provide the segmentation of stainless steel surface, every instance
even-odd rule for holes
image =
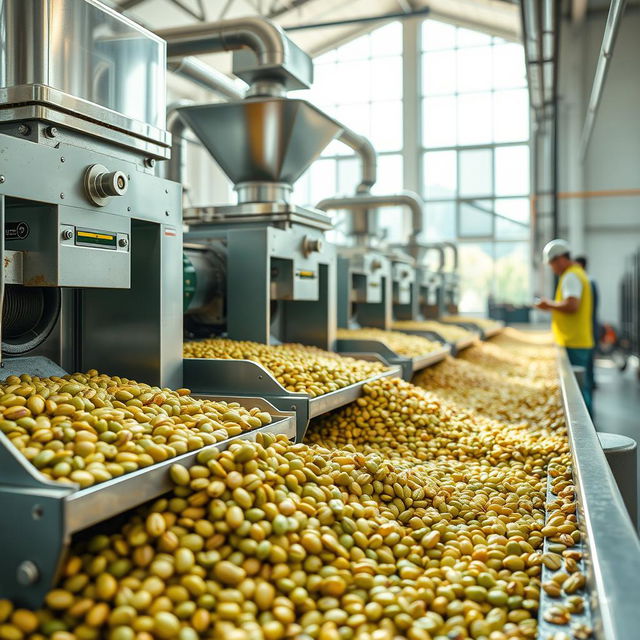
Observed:
[[[388,254],[391,264],[392,292],[393,312],[395,317],[401,315],[403,310],[409,312],[414,306],[413,298],[417,293],[415,286],[416,279],[415,262],[411,256],[396,249],[392,251]]]
[[[64,296],[60,321],[45,344],[34,353],[45,355],[74,370],[94,368],[120,373],[163,386],[180,386],[182,314],[181,285],[181,214],[179,185],[155,177],[143,164],[139,153],[124,152],[115,146],[62,129],[58,139],[49,141],[45,136],[34,141],[1,134],[3,152],[0,156],[0,196],[4,196],[6,220],[19,223],[28,217],[32,231],[26,238],[6,240],[7,249],[18,250],[23,241],[27,250],[40,243],[23,262],[23,284],[38,286],[93,287],[128,286],[130,260],[132,289],[86,289],[76,295]],[[124,172],[129,182],[127,193],[98,208],[87,199],[83,183],[85,168],[96,163]],[[116,238],[115,247],[108,248],[83,244],[62,234],[82,230],[107,232]],[[79,327],[82,317],[91,321]],[[37,180],[33,176],[46,176],[47,180]],[[36,123],[34,133],[43,125]]]
[[[293,184],[329,143],[341,130],[340,125],[306,101],[277,98],[250,98],[241,102],[198,105],[180,108],[179,113],[234,184],[257,182],[265,182]]]
[[[0,122],[12,122],[30,120],[43,120],[51,123],[58,124],[125,146],[142,151],[147,151],[157,157],[167,157],[170,143],[169,134],[164,130],[130,118],[119,113],[48,86],[29,85],[0,88]]]
[[[453,271],[457,273],[459,266],[459,252],[458,247],[455,243],[447,241],[440,243],[443,248],[451,250],[453,257]],[[444,269],[444,264],[442,268]]]
[[[423,230],[423,208],[424,204],[420,196],[410,191],[404,191],[398,194],[382,195],[373,195],[364,193],[353,196],[338,197],[323,199],[315,207],[322,210],[344,210],[352,212],[360,220],[355,222],[358,235],[363,235],[367,241],[373,240],[376,234],[375,230],[371,228],[371,221],[367,213],[371,209],[399,206],[407,206],[411,212],[413,232],[412,236],[417,236]]]
[[[351,338],[346,339],[342,338],[337,340],[335,349],[339,353],[345,353],[355,354],[360,352],[365,354],[372,353],[379,355],[382,359],[390,364],[400,368],[402,379],[410,381],[414,371],[412,358],[396,353],[382,341],[378,340]]]
[[[579,594],[583,599],[583,612],[571,612],[570,621],[566,624],[553,624],[545,620],[544,615],[551,607],[568,605],[570,595],[563,591],[559,597],[551,597],[544,589],[540,589],[537,640],[554,640],[558,637],[554,634],[566,634],[566,637],[577,640],[578,636],[573,634],[572,629],[578,625],[583,625],[587,628],[592,629],[594,620],[593,611],[593,595],[590,588],[588,586]],[[570,548],[583,554],[582,558],[576,560],[578,570],[586,576],[588,572],[588,549],[583,538]],[[552,571],[542,563],[540,579],[542,583],[549,581],[556,575],[562,572],[564,566],[558,571]],[[546,502],[552,504],[557,498],[551,491],[552,476],[548,475],[547,480]],[[544,538],[542,552],[548,553],[551,542],[550,538]],[[547,509],[545,515],[545,525],[548,524],[549,517],[554,513]],[[578,526],[583,527],[581,514],[577,513]]]
[[[581,160],[584,160],[590,142],[608,71],[621,21],[627,2],[626,0],[611,0],[600,51],[595,72],[593,83],[584,123],[580,145]]]
[[[193,104],[191,100],[183,99],[169,105],[167,112],[167,127],[171,136],[171,157],[164,166],[164,176],[168,179],[178,183],[184,188],[188,188],[187,183],[187,141],[184,136],[187,127],[185,122],[180,116],[178,109],[181,107]]]
[[[4,0],[0,5],[0,87],[11,88],[30,86],[37,88],[50,88],[121,114],[127,118],[163,130],[165,123],[165,77],[166,71],[165,44],[156,36],[132,21],[95,0]],[[0,103],[12,104],[11,94],[0,97]]]
[[[66,498],[66,526],[70,533],[82,530],[150,500],[169,491],[173,487],[169,474],[169,469],[174,463],[189,466],[194,464],[199,453],[209,449],[225,450],[233,443],[242,440],[255,440],[258,433],[282,434],[292,439],[295,435],[295,421],[293,415],[284,415],[273,408],[269,412],[279,414],[278,418],[268,425],[241,434],[215,444],[195,450],[153,465],[73,493]],[[250,402],[245,398],[227,398],[232,401],[237,401],[246,406]]]
[[[448,345],[444,345],[436,351],[421,356],[413,357],[412,362],[414,372],[418,371],[438,363],[445,359],[449,355],[451,354],[451,347]]]
[[[104,165],[98,164],[94,164],[87,168],[85,175],[85,189],[87,196],[94,205],[103,206],[108,203],[110,197],[121,196],[125,194],[128,186],[127,176],[121,171],[116,171],[110,172]]]
[[[188,358],[184,360],[184,384],[198,393],[219,394],[224,395],[231,392],[245,396],[256,396],[264,398],[273,405],[285,411],[296,411],[297,442],[302,440],[310,419],[351,402],[362,395],[362,386],[375,379],[398,375],[401,370],[394,365],[382,373],[334,392],[313,398],[305,393],[293,393],[286,390],[265,367],[255,362],[247,360],[210,359]]]
[[[221,96],[233,100],[241,100],[245,97],[245,93],[238,87],[230,77],[207,64],[194,57],[187,57],[180,60],[173,60],[168,62],[167,68],[172,72],[189,79],[202,87],[213,91]],[[167,117],[167,127],[170,131],[169,123]]]
[[[315,224],[287,223],[276,226],[268,217],[244,218],[240,216],[238,221],[224,220],[217,224],[194,224],[185,235],[189,241],[201,243],[224,242],[226,247],[226,262],[227,284],[226,291],[227,333],[230,338],[268,343],[272,341],[297,342],[330,349],[335,338],[336,315],[335,296],[336,279],[335,274],[336,265],[335,248],[324,241],[323,228]],[[307,250],[310,243],[318,246],[320,250],[311,252]]]
[[[476,342],[476,338],[469,338],[458,341],[455,345],[456,351],[456,356],[462,351],[472,346]]]
[[[172,487],[168,469],[175,463],[192,465],[201,451],[214,448],[222,451],[238,440],[254,439],[258,433],[278,433],[293,439],[296,432],[293,414],[279,411],[262,399],[226,397],[217,399],[239,402],[243,406],[257,407],[270,413],[276,419],[270,424],[198,450],[190,452],[85,489],[80,489],[74,484],[66,485],[48,480],[17,450],[4,434],[0,432],[0,497],[5,513],[5,521],[0,530],[0,546],[7,552],[0,554],[0,597],[8,597],[18,604],[35,608],[42,604],[42,599],[54,582],[72,534],[135,507],[168,491]],[[27,529],[30,535],[23,535]]]
[[[579,515],[584,525],[589,564],[588,583],[594,596],[594,635],[599,640],[625,640],[636,637],[640,628],[640,608],[634,595],[640,591],[640,542],[601,447],[594,427],[573,374],[566,352],[559,349],[558,360],[561,392],[567,423],[569,441],[572,453],[574,478],[578,493]]]
[[[310,399],[309,417],[313,418],[350,403],[362,396],[362,388],[364,384],[368,384],[379,379],[389,377],[395,377],[399,375],[401,370],[399,366],[390,366],[388,370],[368,379],[363,382],[359,382],[326,394]]]
[[[392,299],[391,266],[387,257],[382,253],[356,247],[354,248],[339,248],[338,263],[338,326],[344,328],[372,327],[384,329],[389,329],[392,321]]]
[[[496,321],[500,326],[493,328],[487,329],[483,329],[483,335],[484,339],[489,339],[498,335],[503,331],[505,324],[503,321]]]
[[[19,375],[27,373],[33,376],[43,377],[58,376],[63,376],[67,374],[65,370],[57,364],[47,358],[39,356],[25,356],[21,357],[9,358],[0,364],[0,379],[3,380],[12,375]]]
[[[638,528],[637,500],[638,496],[637,485],[638,480],[637,471],[637,444],[635,440],[627,436],[615,433],[610,433],[599,431],[597,435],[628,511],[635,528]]]
[[[337,139],[341,142],[353,149],[360,159],[361,165],[361,174],[360,181],[355,192],[362,194],[368,194],[377,180],[377,155],[375,149],[369,139],[359,134],[347,127],[343,126],[342,132]]]
[[[238,204],[272,202],[289,203],[293,189],[291,185],[283,182],[243,182],[235,185],[234,190],[236,191]]]
[[[130,239],[130,218],[99,211],[94,211],[61,205],[55,206],[34,203],[29,206],[23,203],[16,206],[7,206],[5,214],[6,224],[25,225],[32,231],[25,237],[6,240],[6,246],[23,253],[23,285],[28,286],[65,287],[95,287],[126,288],[130,286],[130,246],[119,246],[118,239]],[[112,238],[112,246],[104,246],[102,238]],[[65,240],[64,231],[70,231],[70,238]]]
[[[241,78],[251,85],[262,80],[274,80],[288,89],[307,89],[313,80],[313,65],[311,59],[289,39],[278,25],[266,19],[255,16],[241,18],[209,23],[178,27],[157,31],[158,35],[167,41],[167,52],[170,60],[182,59],[187,56],[224,51],[234,51],[233,62],[233,74]]]
[[[289,203],[275,202],[256,202],[237,205],[197,207],[188,208],[184,210],[184,221],[190,225],[190,232],[196,232],[200,229],[204,229],[207,225],[229,227],[236,225],[246,228],[252,224],[268,223],[278,228],[287,228],[296,224],[304,225],[326,231],[332,228],[331,218],[323,212],[294,205]]]

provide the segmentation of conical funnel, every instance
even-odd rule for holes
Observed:
[[[246,99],[240,102],[190,106],[178,109],[181,116],[235,185],[250,182],[268,182],[293,184],[331,141],[342,131],[341,125],[304,100],[268,97]]]

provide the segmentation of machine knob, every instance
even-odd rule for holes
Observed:
[[[307,257],[311,253],[317,252],[320,253],[323,249],[323,243],[322,239],[318,238],[310,238],[309,236],[305,236],[303,240],[303,251]]]
[[[94,204],[98,206],[105,206],[111,197],[124,195],[128,187],[128,176],[121,171],[115,171],[109,172],[106,167],[100,164],[94,164],[89,167],[85,174],[85,187],[88,198]]]
[[[20,563],[17,569],[16,577],[17,581],[20,585],[27,586],[35,584],[38,580],[40,576],[38,568],[32,561],[27,560]]]

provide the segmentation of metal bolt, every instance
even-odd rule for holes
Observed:
[[[24,124],[20,124],[17,128],[19,134],[26,136],[29,135],[31,130],[30,127]]]
[[[128,246],[128,242],[126,238],[122,238],[118,240],[118,245],[123,248]]]
[[[130,206],[128,206],[127,209],[128,212],[132,212],[130,211],[132,210]]]
[[[61,236],[63,240],[71,240],[73,237],[73,233],[70,229],[65,229],[64,231],[63,229]]]
[[[4,175],[0,175],[0,184],[4,183],[6,179]]]
[[[165,211],[165,215],[168,217],[170,215],[169,211]]]
[[[63,199],[65,198],[65,194],[64,193],[60,193],[60,198]]]
[[[37,565],[31,561],[27,560],[20,563],[17,569],[16,577],[17,581],[20,585],[27,586],[35,584],[39,580],[40,574]]]
[[[42,506],[37,504],[32,508],[32,517],[34,520],[38,520],[42,518],[44,514],[44,510]]]
[[[57,136],[58,132],[57,128],[54,126],[50,126],[45,129],[45,136],[49,137],[50,138],[54,138]]]
[[[63,157],[60,158],[61,163],[64,163],[65,162],[65,158]]]
[[[144,162],[145,166],[146,166],[149,168],[153,168],[155,165],[155,159],[153,158],[146,158]]]

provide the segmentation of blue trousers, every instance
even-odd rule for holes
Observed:
[[[585,378],[581,390],[584,400],[590,415],[593,415],[593,385],[594,381],[593,376],[593,349],[579,348],[568,348],[567,346],[566,351],[571,364],[584,367],[586,371]]]

